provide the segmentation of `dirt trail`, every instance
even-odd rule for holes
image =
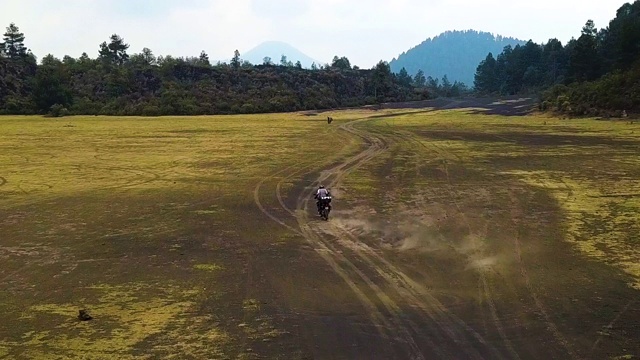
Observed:
[[[397,358],[423,359],[427,357],[450,358],[461,356],[470,359],[497,358],[517,358],[513,353],[507,354],[491,345],[471,326],[452,313],[426,288],[390,262],[377,250],[358,240],[357,236],[331,223],[320,223],[309,215],[314,214],[315,204],[310,200],[317,184],[324,183],[333,188],[337,187],[344,177],[373,158],[388,150],[390,142],[401,139],[401,135],[385,136],[356,128],[357,124],[368,119],[351,121],[341,126],[342,130],[363,140],[366,146],[363,150],[332,167],[321,171],[319,177],[298,196],[295,210],[286,205],[281,192],[281,183],[311,168],[303,165],[296,172],[289,168],[276,172],[273,177],[289,172],[289,176],[283,177],[274,188],[278,203],[297,223],[297,229],[289,225],[290,218],[277,215],[275,209],[266,209],[260,199],[264,180],[255,187],[254,196],[256,204],[265,215],[294,233],[303,236],[316,252],[355,294],[368,313],[369,319],[384,340],[402,344],[391,356]],[[417,316],[407,317],[408,309]]]
[[[546,284],[541,284],[541,276],[557,276],[558,267],[553,274],[544,268],[560,259],[574,259],[568,251],[551,258],[538,257],[531,249],[537,239],[528,234],[526,218],[531,204],[522,199],[532,195],[517,186],[489,196],[504,196],[505,208],[499,215],[477,214],[470,207],[468,188],[460,174],[474,171],[460,156],[409,131],[373,128],[365,123],[381,118],[376,116],[347,122],[339,127],[344,134],[361,139],[364,145],[357,153],[329,161],[332,165],[318,170],[316,159],[281,170],[257,184],[254,193],[255,203],[266,216],[300,237],[327,266],[362,310],[363,317],[347,318],[335,316],[328,327],[322,322],[323,330],[314,329],[316,314],[305,314],[303,320],[310,328],[302,340],[302,346],[319,357],[354,358],[415,359],[440,358],[489,359],[592,358],[585,346],[600,350],[603,335],[583,336],[569,326],[558,313],[572,308],[558,304]],[[377,158],[392,157],[399,148],[408,153],[420,151],[413,169],[405,169],[420,178],[422,171],[440,171],[440,175],[431,178],[440,183],[437,190],[426,188],[412,203],[392,205],[410,206],[416,214],[438,214],[437,204],[446,204],[445,215],[452,219],[447,231],[435,223],[434,228],[452,249],[452,242],[466,241],[470,251],[456,252],[452,260],[443,260],[445,264],[467,266],[463,274],[452,275],[438,264],[416,267],[385,249],[381,243],[372,243],[369,232],[359,232],[340,221],[321,221],[316,215],[313,193],[320,182],[335,190],[347,176]],[[503,256],[504,267],[484,266],[481,261]],[[304,186],[295,191],[283,191],[284,184],[299,183],[304,178]],[[564,296],[575,296],[574,303],[584,295],[578,290],[565,292]],[[573,315],[587,313],[594,305],[582,305]],[[619,315],[608,319],[605,331],[621,319]],[[342,329],[338,338],[326,334],[333,329]],[[633,311],[634,301],[623,307],[622,312]],[[361,353],[362,341],[371,352],[366,355]],[[319,354],[314,351],[318,346],[331,348]],[[443,232],[453,230],[459,232],[449,237]],[[438,255],[419,259],[438,260]]]
[[[441,352],[445,350],[444,343],[458,344],[476,341],[486,347],[490,354],[499,359],[503,356],[494,348],[490,347],[482,337],[460,319],[449,313],[446,309],[425,287],[414,281],[397,267],[393,265],[374,249],[359,240],[356,236],[337,226],[330,224],[329,238],[335,238],[342,249],[336,250],[341,252],[347,249],[351,250],[353,256],[359,259],[371,270],[385,280],[385,288],[392,290],[396,298],[400,298],[411,307],[420,310],[426,322],[437,328],[437,332],[430,334],[437,339],[437,345],[430,343],[429,350]],[[384,138],[382,134],[367,133],[353,128],[354,123],[343,126],[345,130],[361,137],[375,148],[378,143],[386,144],[391,141],[404,140],[400,135],[393,134]],[[379,291],[379,287],[375,287],[376,295],[382,299],[386,299],[391,313],[397,316],[401,314],[400,306],[389,298],[393,295]],[[446,353],[447,356],[464,354],[467,358],[482,358],[481,352],[474,348],[463,348],[456,354]],[[336,187],[342,179],[349,172],[364,164],[365,160],[350,167],[345,171],[338,173],[329,186]],[[411,327],[419,337],[421,330],[415,324],[415,320]],[[308,207],[306,205],[304,214],[308,214]],[[385,145],[381,150],[387,150]],[[322,232],[322,228],[317,231]]]

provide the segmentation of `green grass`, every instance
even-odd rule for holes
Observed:
[[[397,197],[410,197],[426,186],[440,186],[446,179],[443,173],[435,180],[438,184],[429,183],[429,177],[416,176],[414,170],[440,171],[447,164],[458,189],[474,181],[478,183],[464,195],[476,198],[489,181],[516,181],[511,186],[531,186],[551,196],[563,211],[558,215],[566,228],[562,238],[570,242],[585,255],[618,267],[633,277],[631,285],[640,289],[640,254],[637,249],[640,242],[640,161],[637,150],[640,143],[640,125],[622,121],[605,121],[594,119],[562,120],[543,116],[514,117],[475,115],[469,110],[437,111],[422,114],[418,112],[368,123],[369,127],[382,131],[414,134],[422,145],[399,140],[394,148],[396,152],[378,159],[380,169],[385,168],[384,161],[393,161],[393,167],[388,166],[390,172],[384,175],[363,169],[352,176],[344,185],[363,190],[363,195],[376,193],[360,188],[365,184],[386,177],[394,180],[384,186],[400,193]],[[497,207],[510,208],[510,203],[497,203]],[[457,167],[467,169],[460,173],[455,173]]]
[[[254,204],[254,191],[261,180],[266,191],[258,196],[265,205],[279,206],[273,192],[278,185],[288,202],[312,183],[313,175],[363,148],[363,141],[337,128],[347,121],[371,116],[388,115],[355,125],[385,139],[389,148],[348,175],[337,190],[336,219],[364,234],[361,240],[377,246],[437,294],[476,297],[478,280],[466,271],[471,268],[495,269],[495,284],[506,273],[521,274],[513,259],[513,238],[519,237],[531,281],[547,304],[552,303],[554,274],[567,270],[552,257],[559,243],[570,243],[578,257],[594,260],[587,270],[603,275],[602,264],[625,273],[624,281],[640,290],[640,214],[640,161],[637,151],[640,140],[640,127],[622,122],[608,122],[592,119],[562,120],[538,116],[514,117],[478,115],[469,110],[416,112],[363,110],[327,113],[336,120],[328,127],[323,115],[280,114],[243,116],[134,118],[106,117],[72,117],[56,119],[37,117],[0,117],[0,324],[0,358],[36,358],[252,358],[306,354],[298,339],[288,332],[300,325],[279,317],[282,307],[296,314],[352,315],[360,311],[344,284],[307,248],[304,240],[268,218]],[[89,322],[76,321],[77,311],[86,308],[95,319]],[[458,264],[453,253],[465,255],[465,264]],[[425,268],[435,271],[421,278]],[[469,279],[470,289],[459,286]],[[512,302],[527,296],[513,296]]]
[[[321,128],[317,135],[327,133],[320,123],[302,116],[271,115],[247,117],[191,117],[143,118],[75,117],[60,119],[45,119],[37,117],[1,118],[2,134],[0,141],[2,172],[8,183],[2,188],[2,205],[15,205],[50,197],[68,196],[83,192],[97,192],[113,189],[132,190],[154,190],[166,188],[183,188],[203,187],[212,183],[223,191],[234,190],[237,184],[226,181],[232,179],[253,184],[253,180],[311,151],[312,131]],[[337,143],[337,138],[328,137],[319,145],[326,148]]]
[[[323,153],[345,154],[356,150],[360,143],[337,132],[337,125],[360,114],[332,114],[337,121],[330,128],[322,118],[292,114],[249,116],[133,118],[103,117],[70,117],[56,120],[39,117],[0,117],[0,194],[0,275],[3,279],[0,319],[9,331],[0,335],[0,354],[32,358],[79,357],[86,353],[97,358],[128,358],[149,348],[157,349],[156,356],[175,354],[175,349],[197,358],[214,354],[243,354],[242,338],[272,337],[280,333],[254,308],[255,321],[235,334],[220,328],[231,317],[222,307],[212,314],[193,313],[195,308],[224,301],[219,298],[243,296],[230,287],[228,278],[242,269],[234,249],[221,254],[219,248],[235,243],[289,240],[281,228],[270,229],[269,239],[259,239],[266,227],[274,228],[253,204],[253,189],[259,181],[293,164],[317,159],[317,170],[324,166]],[[80,308],[87,308],[96,320],[80,324],[75,318]],[[240,329],[227,323],[223,326]]]
[[[184,315],[193,304],[189,299],[193,296],[194,292],[182,292],[177,289],[179,293],[158,294],[158,289],[132,284],[125,286],[98,285],[90,288],[99,294],[96,301],[86,303],[96,318],[90,322],[76,322],[71,315],[77,313],[76,304],[44,304],[32,306],[22,321],[33,320],[43,317],[48,317],[52,323],[58,324],[52,329],[41,331],[35,330],[24,334],[18,346],[26,346],[22,355],[31,358],[47,358],[51,356],[78,358],[90,353],[102,356],[107,355],[122,358],[135,358],[127,352],[146,338],[165,332],[169,324],[184,326],[187,321]],[[213,329],[210,333],[198,334],[199,341],[217,341],[219,347],[227,337],[217,329]],[[173,333],[174,340],[182,338],[179,333]],[[160,291],[167,291],[166,287]]]

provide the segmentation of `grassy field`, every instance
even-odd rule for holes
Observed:
[[[426,115],[413,113],[370,122],[366,125],[379,132],[395,134],[397,140],[393,150],[377,159],[378,165],[385,161],[393,180],[382,186],[406,193],[403,203],[428,188],[442,187],[441,181],[455,181],[455,192],[464,192],[464,186],[471,187],[465,199],[487,196],[488,207],[497,205],[503,209],[510,209],[510,203],[489,204],[498,193],[524,187],[528,190],[549,196],[549,207],[557,206],[562,210],[564,238],[572,243],[586,255],[618,267],[631,275],[629,284],[640,290],[640,259],[638,249],[640,242],[640,156],[640,124],[620,121],[568,120],[529,116],[525,117],[473,116],[473,111],[454,111],[450,112],[433,112]],[[421,170],[431,171],[444,171],[445,178],[430,179],[420,175]],[[368,181],[380,180],[379,174],[368,175]],[[414,135],[413,142],[407,147],[407,134]],[[461,171],[446,179],[448,170]],[[361,178],[353,181],[354,186],[364,183]],[[404,172],[418,171],[418,177]],[[515,196],[513,201],[525,201],[519,196]],[[450,192],[451,188],[441,191]]]
[[[594,120],[562,120],[540,116],[500,116],[476,108],[357,110],[319,114],[281,114],[249,116],[133,118],[101,117],[40,118],[0,116],[0,358],[18,359],[237,358],[503,358],[632,359],[640,357],[640,215],[640,124]],[[336,199],[329,223],[314,218],[311,192],[320,181],[331,187]],[[76,320],[79,309],[86,309],[95,319],[85,322]],[[336,120],[330,127],[325,116]]]

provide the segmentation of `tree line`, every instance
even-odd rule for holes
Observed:
[[[390,62],[392,71],[397,72],[404,66],[410,75],[415,75],[420,70],[429,75],[440,76],[447,74],[450,81],[468,84],[473,84],[475,70],[479,62],[483,60],[489,52],[495,53],[499,52],[507,45],[513,46],[526,43],[517,39],[474,30],[464,31],[446,31],[432,38],[427,39],[418,45],[404,52]]]
[[[592,20],[588,20],[582,29],[580,37],[571,39],[565,46],[557,39],[551,39],[545,44],[537,44],[531,41],[523,45],[508,46],[496,57],[491,53],[477,66],[474,82],[476,92],[510,95],[542,92],[540,109],[561,111],[577,115],[613,115],[628,111],[640,112],[640,0],[636,0],[633,4],[627,3],[618,9],[616,16],[607,27],[598,30]]]
[[[60,59],[48,54],[38,61],[25,45],[25,36],[14,23],[9,25],[0,44],[0,114],[47,114],[58,116],[67,114],[140,115],[146,116],[257,113],[293,111],[358,106],[386,102],[420,100],[429,96],[425,86],[420,90],[409,75],[392,73],[388,63],[381,61],[371,69],[360,69],[352,65],[346,57],[334,57],[332,63],[305,69],[298,63],[292,64],[284,55],[278,66],[268,59],[262,64],[255,65],[242,60],[237,49],[229,62],[212,64],[204,51],[198,56],[190,57],[156,56],[148,47],[137,53],[129,53],[129,45],[116,33],[98,46],[97,58],[92,58],[85,52],[78,58],[67,56]]]

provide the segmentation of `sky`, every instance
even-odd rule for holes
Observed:
[[[348,0],[0,0],[0,28],[15,23],[26,36],[25,44],[39,59],[48,54],[61,58],[65,55],[79,57],[84,51],[95,59],[100,44],[116,32],[130,45],[129,53],[138,53],[145,47],[150,48],[155,55],[198,56],[203,49],[213,61],[230,59],[237,48],[243,54],[264,41],[285,41],[321,63],[330,62],[335,55],[348,57],[351,63],[369,69],[381,60],[388,61],[425,40],[448,30],[479,30],[541,43],[556,37],[564,43],[574,37],[578,37],[585,22],[592,18],[598,28],[606,27],[625,0]]]

